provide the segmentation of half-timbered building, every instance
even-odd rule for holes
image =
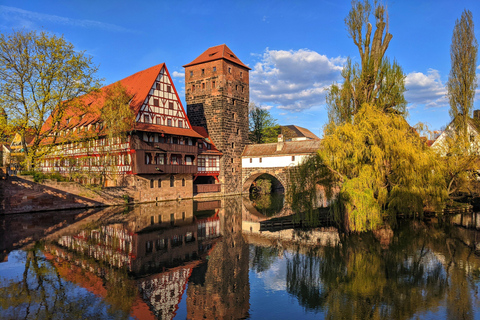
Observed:
[[[118,82],[131,98],[129,105],[134,115],[133,125],[125,132],[116,136],[109,135],[102,121],[101,112],[107,91],[115,84],[102,88],[99,94],[83,97],[83,108],[72,108],[67,110],[60,123],[53,123],[52,119],[48,119],[43,129],[48,130],[52,125],[57,128],[46,143],[51,149],[37,166],[42,172],[56,172],[73,175],[84,183],[101,183],[106,186],[125,185],[137,187],[139,201],[149,201],[192,196],[194,176],[198,174],[198,156],[207,138],[193,129],[165,64],[161,64],[134,74]],[[204,167],[201,160],[201,173]],[[216,157],[220,155],[217,149]]]

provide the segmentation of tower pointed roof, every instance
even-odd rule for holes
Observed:
[[[223,59],[227,60],[247,69],[252,70],[242,62],[232,51],[226,44],[210,47],[199,56],[191,62],[183,66],[184,68],[187,67],[207,62]]]

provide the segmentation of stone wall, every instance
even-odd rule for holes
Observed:
[[[217,148],[223,153],[220,163],[220,170],[219,179],[222,186],[222,194],[241,194],[241,155],[245,146],[248,142],[248,115],[249,93],[249,78],[247,69],[225,60],[216,60],[196,65],[187,67],[185,71],[185,86],[188,117],[192,125],[205,127]]]

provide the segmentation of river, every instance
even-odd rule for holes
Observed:
[[[0,216],[0,319],[288,319],[480,319],[480,232],[480,215],[474,214],[453,217],[448,220],[412,221],[400,222],[389,237],[367,233],[347,236],[339,234],[335,228],[291,229],[258,232],[263,220],[278,215],[286,215],[281,205],[284,199],[250,199],[235,197],[202,202],[178,201],[139,205],[135,207],[118,207]]]

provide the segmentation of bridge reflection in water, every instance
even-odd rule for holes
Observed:
[[[3,262],[0,266],[0,293],[3,299],[0,309],[0,318],[109,318],[170,319],[175,317],[192,319],[275,318],[342,318],[385,319],[436,318],[479,318],[479,301],[475,293],[479,290],[480,264],[478,253],[480,238],[477,230],[434,221],[430,224],[416,221],[401,223],[384,246],[373,233],[341,237],[334,228],[286,229],[275,232],[262,232],[249,227],[276,216],[246,199],[235,197],[203,202],[180,201],[143,205],[128,209],[119,208],[6,216],[1,217]],[[477,216],[453,217],[453,223],[477,226]],[[22,266],[13,272],[11,265]]]

